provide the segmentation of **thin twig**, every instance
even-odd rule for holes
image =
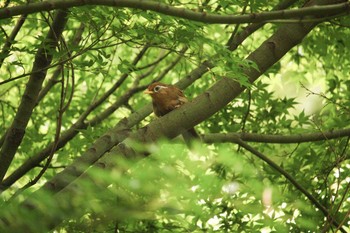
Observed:
[[[265,162],[271,167],[286,178],[291,184],[301,192],[323,213],[326,218],[327,216],[327,220],[333,222],[331,223],[337,227],[340,227],[340,230],[345,233],[347,233],[346,232],[334,218],[328,210],[310,193],[298,182],[288,173],[274,162],[265,155],[260,152],[249,145],[238,137],[236,139],[236,143],[259,158]]]

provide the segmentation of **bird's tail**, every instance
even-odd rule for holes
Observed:
[[[199,140],[200,138],[198,134],[194,128],[192,128],[182,133],[183,139],[184,137],[185,142],[190,149],[191,147],[191,146],[194,140]]]

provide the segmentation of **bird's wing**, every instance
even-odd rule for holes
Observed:
[[[178,89],[177,90],[177,97],[178,95],[177,101],[178,99],[178,104],[176,105],[179,105],[175,107],[177,108],[178,107],[183,104],[188,102],[187,98],[185,97],[182,90]]]
[[[181,105],[188,102],[187,98],[183,96],[179,96],[178,98],[178,102],[179,101]]]
[[[181,95],[178,95],[178,97],[176,101],[177,102],[174,107],[177,108],[184,104],[188,102],[187,98],[183,95],[182,91],[178,90],[181,92]]]

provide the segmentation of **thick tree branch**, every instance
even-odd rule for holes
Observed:
[[[11,33],[9,37],[7,37],[6,41],[2,48],[0,55],[0,68],[1,68],[4,62],[5,58],[9,55],[10,51],[10,49],[19,31],[22,27],[26,19],[27,15],[21,15]],[[6,132],[2,134],[1,138],[0,139],[0,147],[2,146],[5,139],[6,133],[7,135],[7,129]]]
[[[326,140],[334,139],[344,137],[350,137],[350,128],[346,129],[334,130],[325,132],[317,133],[302,134],[292,135],[266,135],[254,133],[214,133],[202,135],[202,140],[207,143],[230,142],[236,142],[237,138],[239,138],[243,141],[249,142],[272,143],[284,144],[293,143],[297,143],[312,142]]]
[[[48,66],[52,60],[52,50],[56,48],[57,44],[65,25],[66,25],[68,12],[65,10],[59,10],[57,13],[46,39],[42,44],[36,55],[32,70],[34,71],[30,77],[14,120],[8,131],[0,152],[0,180],[2,180],[6,173],[23,138],[25,130],[37,100],[38,95],[47,72],[46,71],[40,72],[36,72],[36,71]]]
[[[3,19],[22,14],[29,14],[37,12],[46,11],[57,9],[76,7],[87,5],[96,5],[118,7],[125,7],[145,10],[149,10],[168,15],[209,24],[227,24],[250,23],[266,22],[271,20],[282,19],[301,19],[308,16],[319,17],[326,17],[331,15],[335,15],[347,13],[348,15],[350,8],[350,3],[343,3],[324,6],[314,6],[305,8],[258,13],[253,13],[245,15],[230,16],[232,15],[225,16],[217,14],[213,14],[204,12],[196,12],[182,8],[175,7],[154,1],[142,0],[91,0],[87,1],[75,0],[58,0],[54,1],[48,1],[0,9],[0,19]]]

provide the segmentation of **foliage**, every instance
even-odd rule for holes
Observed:
[[[114,139],[107,132],[116,130],[123,138],[125,131],[135,132],[156,118],[147,115],[127,129],[114,129],[120,122],[129,121],[151,102],[140,93],[152,82],[175,83],[190,79],[197,72],[202,74],[183,91],[191,100],[202,94],[219,80],[228,77],[238,82],[245,90],[225,107],[195,127],[201,134],[238,132],[286,136],[331,132],[347,128],[350,122],[349,114],[350,108],[349,53],[350,20],[348,16],[331,19],[316,26],[305,39],[262,75],[259,80],[251,83],[246,70],[259,71],[259,66],[244,59],[286,23],[264,24],[252,35],[248,29],[252,25],[209,25],[150,11],[102,6],[84,6],[70,9],[67,23],[56,49],[47,48],[53,59],[40,92],[20,145],[2,183],[0,225],[23,219],[21,225],[10,224],[15,230],[25,226],[33,232],[43,232],[54,229],[58,232],[325,232],[337,231],[328,217],[332,216],[346,230],[349,223],[349,190],[350,184],[349,135],[332,139],[295,143],[280,142],[276,144],[271,142],[260,143],[257,139],[247,143],[270,159],[297,182],[327,210],[330,216],[326,216],[294,183],[263,160],[236,143],[205,143],[196,140],[192,149],[187,148],[180,138],[133,145],[137,158],[122,156],[106,146]],[[24,94],[38,49],[45,46],[46,35],[53,23],[54,11],[28,14],[7,54],[4,49],[0,52],[1,65],[0,88],[0,119],[1,145],[18,112],[22,100],[27,98]],[[222,15],[270,11],[279,1],[205,1],[199,2],[168,0],[163,3],[183,7],[198,12],[216,13]],[[67,168],[77,169],[86,154],[97,152],[101,147],[103,159],[88,168],[85,173],[62,190],[52,192],[45,184]],[[1,32],[0,43],[4,45],[20,17],[0,20]],[[250,35],[233,51],[228,50],[230,38],[238,38],[244,32]],[[27,4],[22,1],[11,1],[10,6]],[[201,70],[197,68],[209,61],[210,65]],[[4,185],[9,178],[15,179],[10,185]],[[33,207],[36,212],[22,206]]]

